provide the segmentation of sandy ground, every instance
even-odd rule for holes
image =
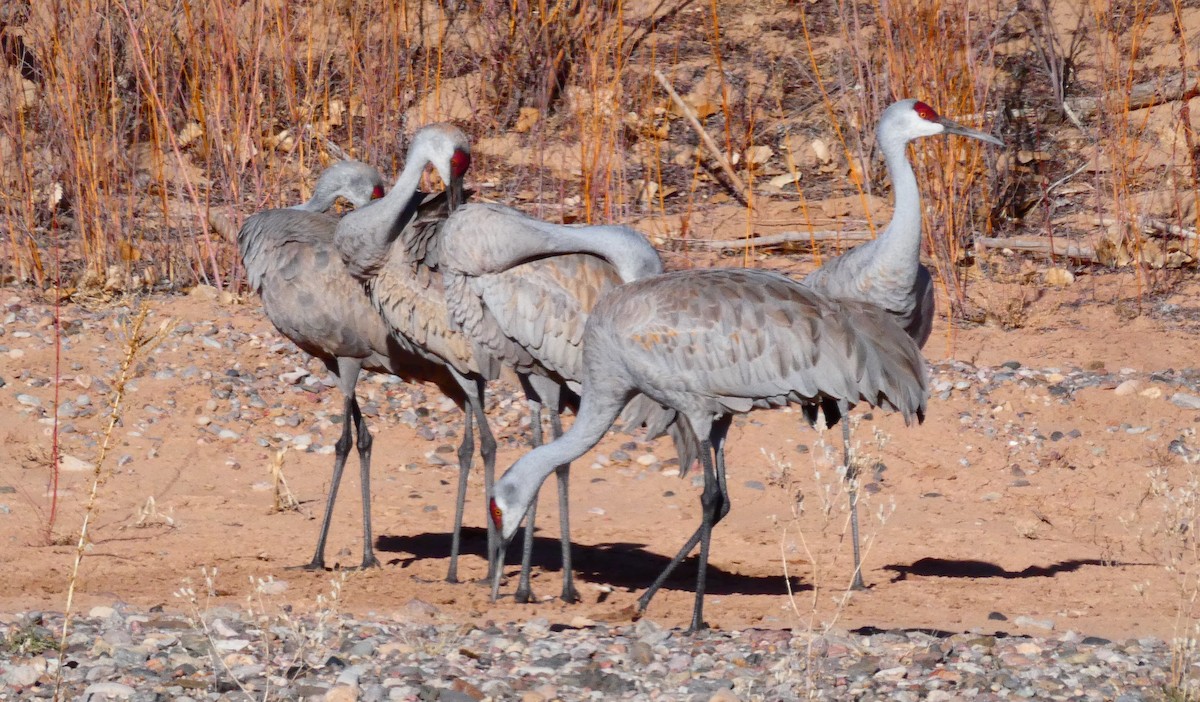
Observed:
[[[789,411],[762,411],[738,420],[730,435],[729,466],[733,511],[715,530],[705,618],[715,627],[899,627],[1044,633],[1044,625],[1108,637],[1171,636],[1191,615],[1180,602],[1186,577],[1168,568],[1171,550],[1186,547],[1167,508],[1187,510],[1183,491],[1194,468],[1184,460],[1200,413],[1170,402],[1200,348],[1191,282],[1165,297],[1138,299],[1132,274],[1083,277],[1067,289],[1039,294],[1024,307],[1022,328],[938,326],[926,350],[937,382],[960,383],[947,398],[934,394],[925,425],[910,427],[880,411],[858,422],[855,435],[865,455],[884,466],[863,505],[868,590],[844,597],[851,567],[843,499],[826,445],[837,446],[840,432],[816,433]],[[135,362],[120,424],[112,432],[75,593],[75,607],[115,603],[182,608],[174,593],[190,582],[204,603],[244,604],[256,579],[276,579],[270,601],[310,609],[340,575],[289,569],[310,559],[332,464],[331,446],[339,433],[340,394],[279,378],[303,365],[321,379],[325,373],[274,333],[254,298],[239,302],[195,295],[151,298],[150,330],[171,319],[180,326]],[[576,565],[583,602],[569,607],[554,599],[560,582],[555,501],[543,495],[534,584],[540,604],[490,603],[483,585],[445,583],[452,515],[458,414],[432,390],[365,378],[359,394],[376,407],[373,488],[376,543],[383,568],[345,574],[338,606],[360,614],[395,615],[419,600],[455,620],[627,621],[637,596],[698,523],[698,489],[669,463],[642,465],[672,456],[668,442],[645,444],[613,432],[596,451],[575,465],[571,496]],[[120,304],[64,305],[61,368],[55,373],[53,308],[27,290],[0,292],[8,316],[0,342],[0,505],[0,610],[65,609],[77,541],[94,473],[84,464],[98,457],[109,400],[123,353]],[[327,551],[331,566],[354,566],[361,549],[357,462],[351,457]],[[503,387],[491,411],[501,440],[499,470],[509,466],[524,450],[523,406]],[[461,574],[468,580],[485,574],[481,470],[472,474]],[[695,572],[689,562],[651,604],[648,616],[669,625],[687,625]],[[52,542],[45,537],[55,376],[68,414],[58,425],[64,461]],[[276,512],[270,470],[275,443],[310,434],[310,450],[291,450],[282,458],[283,473],[301,508]],[[967,387],[971,374],[995,372],[1008,360],[1035,371],[1027,382]],[[1055,393],[1056,373],[1074,378],[1102,375],[1105,381],[1064,396]],[[996,304],[1025,294],[1020,287],[977,284],[973,293]],[[1152,492],[1149,473],[1160,470],[1179,491],[1173,503]],[[204,591],[202,568],[217,569],[213,599]],[[1139,381],[1118,392],[1121,377]]]

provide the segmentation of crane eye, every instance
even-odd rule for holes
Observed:
[[[496,503],[494,497],[490,502],[490,514],[493,522],[497,529],[501,529],[503,520],[503,511]]]
[[[918,116],[927,121],[937,121],[939,117],[936,111],[926,103],[918,101],[913,105],[913,109]]]
[[[372,191],[371,199],[381,199],[384,195],[384,191],[382,185],[375,185]]]
[[[460,178],[464,176],[470,165],[471,159],[469,154],[461,150],[455,150],[450,160],[451,176],[455,178]]]

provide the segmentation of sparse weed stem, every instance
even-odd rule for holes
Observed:
[[[157,330],[148,333],[144,325],[152,308],[139,302],[130,315],[124,316],[120,323],[125,352],[118,369],[111,391],[108,420],[101,434],[100,444],[94,466],[89,490],[77,538],[74,558],[68,581],[63,627],[59,644],[60,661],[65,654],[73,610],[74,596],[84,555],[90,545],[90,527],[100,507],[100,488],[111,475],[111,469],[106,467],[106,458],[113,440],[113,433],[120,422],[125,405],[127,385],[134,372],[135,365],[174,330],[174,320],[165,320]],[[60,668],[55,675],[55,699],[59,699],[62,681]]]
[[[324,658],[337,649],[343,622],[341,610],[342,595],[350,576],[343,570],[329,580],[328,593],[318,593],[313,601],[314,611],[306,616],[297,614],[290,603],[280,603],[277,599],[284,586],[271,577],[248,576],[250,588],[244,600],[244,609],[247,638],[254,637],[250,645],[256,648],[257,658],[269,667],[264,689],[251,689],[235,675],[222,654],[218,639],[227,638],[214,629],[213,609],[218,593],[217,585],[218,569],[202,566],[201,571],[203,594],[198,594],[192,578],[186,578],[174,595],[182,604],[192,628],[208,641],[208,656],[212,659],[214,670],[220,671],[250,699],[271,699],[271,679],[285,677],[297,666],[320,666]]]
[[[839,459],[840,450],[825,441],[825,432],[821,429],[820,436],[805,453],[809,457],[813,479],[811,483],[797,479],[791,463],[764,449],[759,449],[770,466],[767,483],[774,488],[784,491],[790,513],[788,517],[768,516],[779,535],[781,566],[787,591],[787,606],[796,620],[796,629],[808,632],[808,653],[807,680],[810,691],[815,690],[813,643],[836,627],[854,594],[852,587],[854,573],[846,565],[846,556],[825,557],[826,547],[813,548],[817,540],[826,540],[838,530],[843,541],[849,532],[849,485],[845,479],[846,468]],[[871,491],[860,489],[858,503],[861,512],[875,517],[865,520],[861,530],[862,558],[866,561],[896,507],[894,500],[874,506]],[[869,444],[857,441],[852,445],[851,458],[857,469],[858,480],[873,475],[867,469],[880,464],[880,454],[892,437],[873,425]],[[801,602],[792,584],[793,572],[790,564],[797,555],[807,567],[809,595]],[[859,428],[863,420],[857,414],[842,419]]]

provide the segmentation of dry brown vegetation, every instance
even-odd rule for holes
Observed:
[[[684,239],[728,238],[696,214],[726,204],[744,209],[731,234],[876,228],[887,186],[873,157],[873,125],[881,109],[898,97],[920,96],[945,113],[1004,136],[1008,150],[985,149],[970,140],[927,139],[914,150],[926,196],[928,244],[949,309],[970,312],[965,290],[972,279],[1010,276],[1015,267],[986,253],[984,237],[1036,236],[1034,250],[1057,251],[1068,238],[1085,243],[1055,267],[1137,265],[1141,282],[1159,282],[1155,269],[1194,265],[1200,167],[1190,103],[1196,94],[1200,11],[1185,2],[915,0],[822,2],[709,0],[494,0],[384,3],[342,2],[101,0],[38,2],[17,0],[0,9],[0,226],[3,232],[2,280],[68,290],[175,288],[205,281],[225,288],[240,284],[235,252],[205,226],[210,209],[234,216],[299,200],[322,165],[347,153],[395,173],[412,130],[430,121],[450,118],[466,128],[479,146],[473,178],[485,197],[518,202],[556,220],[641,220],[665,246],[684,249]],[[695,111],[749,189],[737,194],[652,76],[659,69]]]

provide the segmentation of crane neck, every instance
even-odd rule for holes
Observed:
[[[508,509],[516,509],[523,515],[536,497],[538,490],[545,480],[558,466],[568,464],[583,455],[598,443],[616,420],[625,403],[618,392],[588,392],[585,386],[578,414],[571,428],[560,437],[552,442],[534,449],[518,460],[501,478],[495,486],[496,494],[507,494]]]
[[[916,177],[907,154],[908,139],[890,138],[881,132],[878,136],[878,142],[882,148],[888,173],[893,186],[894,202],[893,217],[887,228],[879,237],[877,246],[881,249],[881,259],[895,263],[911,264],[914,268],[919,265],[921,242],[921,210],[920,195]]]
[[[392,244],[411,218],[414,211],[417,190],[425,167],[430,163],[430,159],[421,149],[411,151],[393,188],[383,197],[344,215],[339,221],[335,235],[335,243],[353,275],[360,279],[373,277],[387,260],[391,250]]]
[[[311,212],[324,212],[330,209],[336,200],[337,196],[336,192],[323,188],[319,183],[309,200],[303,203],[289,207],[288,209]]]
[[[610,263],[625,283],[662,272],[662,263],[656,250],[640,232],[628,227],[613,225],[575,226],[553,224],[508,210],[517,226],[503,229],[503,236],[489,237],[485,244],[476,237],[474,246],[484,244],[488,250],[486,256],[472,256],[474,266],[487,266],[486,270],[463,270],[470,275],[497,273],[535,259],[566,254],[588,254],[602,258]]]

